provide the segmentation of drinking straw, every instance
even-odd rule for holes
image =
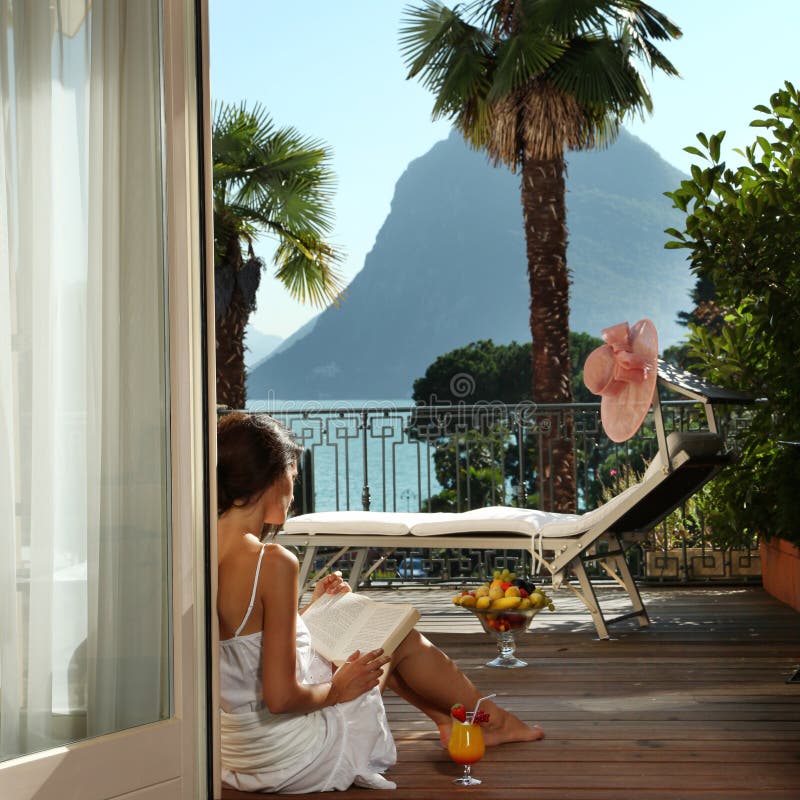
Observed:
[[[481,702],[484,700],[487,700],[496,697],[496,692],[487,696],[479,698],[477,702],[474,711],[472,712],[473,720],[476,715]]]

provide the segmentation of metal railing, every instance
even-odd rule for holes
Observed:
[[[332,405],[305,403],[263,409],[294,432],[305,451],[295,495],[295,513],[350,509],[394,511],[462,511],[486,505],[546,507],[553,494],[547,476],[551,474],[552,452],[549,441],[570,430],[574,446],[578,512],[592,509],[637,480],[658,449],[654,422],[649,415],[635,437],[621,444],[612,443],[602,432],[599,403],[552,405],[487,403],[426,406],[376,402],[356,405],[342,402]],[[659,581],[755,580],[760,574],[756,552],[734,553],[715,550],[696,529],[697,523],[680,510],[654,530],[643,547],[630,549],[628,556],[635,577]],[[396,551],[372,580],[481,580],[495,568],[509,565],[524,571],[531,569],[523,554],[486,551],[409,551]],[[661,401],[667,431],[705,429],[707,424],[703,406],[690,400]],[[747,410],[731,406],[717,418],[728,447],[735,450],[738,430],[747,425]]]

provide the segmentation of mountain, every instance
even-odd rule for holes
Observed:
[[[249,325],[246,331],[246,336],[254,335],[255,345],[255,351],[251,353],[250,346],[246,348],[245,368],[248,374],[256,369],[270,357],[283,351],[291,346],[313,330],[317,317],[314,317],[285,339],[275,335],[264,334]],[[246,338],[246,342],[251,341]]]
[[[253,327],[252,325],[248,325],[245,331],[245,363],[248,370],[252,369],[262,362],[280,346],[284,341],[281,337],[274,335],[266,334]]]
[[[492,338],[496,343],[528,340],[528,284],[518,176],[488,164],[484,155],[469,149],[455,132],[410,164],[397,182],[390,211],[362,268],[350,284],[344,302],[319,314],[312,331],[250,372],[247,395],[252,401],[271,395],[281,399],[410,398],[412,383],[438,355],[476,340]],[[681,250],[664,250],[665,228],[680,224],[681,216],[662,193],[677,187],[684,176],[638,138],[624,131],[609,149],[568,155],[567,196],[569,237],[568,260],[572,280],[570,328],[599,335],[601,328],[620,321],[651,317],[658,328],[662,348],[680,339],[685,331],[675,321],[678,311],[689,308],[689,291],[694,283]]]
[[[292,346],[298,341],[310,333],[313,329],[319,316],[317,315],[311,319],[284,340],[275,348],[274,353],[275,355]]]

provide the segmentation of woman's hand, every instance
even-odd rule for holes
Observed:
[[[328,700],[331,705],[355,699],[378,685],[383,666],[390,661],[390,657],[383,654],[383,649],[377,649],[361,655],[359,650],[355,652],[335,672],[332,679]]]
[[[341,572],[337,571],[324,576],[316,582],[310,603],[314,602],[324,594],[337,594],[351,591],[351,587],[342,578]]]

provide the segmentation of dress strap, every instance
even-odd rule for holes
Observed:
[[[265,549],[265,545],[262,545],[259,555],[255,575],[250,601],[246,612],[244,618],[234,634],[234,638],[239,636],[240,633],[245,626],[248,620],[254,606],[258,582],[261,563]]]

